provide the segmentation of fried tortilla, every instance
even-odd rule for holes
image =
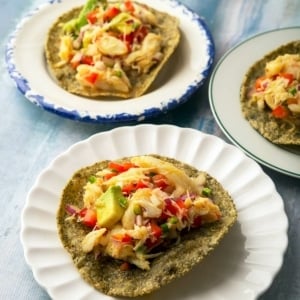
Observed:
[[[147,6],[140,5],[136,2],[114,2],[98,1],[99,8],[97,12],[99,20],[91,18],[91,12],[85,15],[88,20],[86,25],[81,28],[79,32],[67,32],[70,23],[78,17],[84,7],[75,8],[63,14],[51,27],[48,34],[45,47],[46,61],[50,72],[62,88],[71,93],[90,98],[100,99],[104,97],[133,98],[143,95],[149,88],[177,47],[180,40],[179,20],[175,17]],[[102,7],[100,2],[104,2],[103,6],[109,5],[120,11],[116,16],[110,19],[101,16]],[[134,13],[129,12],[124,3],[132,3]],[[148,15],[139,20],[138,15]]]
[[[261,135],[274,144],[282,145],[286,147],[299,147],[300,143],[300,94],[299,90],[300,58],[300,41],[293,41],[278,48],[265,56],[254,64],[245,75],[240,92],[241,106],[244,116],[254,129],[258,131]],[[260,100],[260,93],[269,94],[265,97],[270,105],[267,105]],[[283,61],[292,58],[293,60],[292,65],[284,65]],[[272,87],[272,83],[274,87],[272,92],[271,88],[266,91],[267,87]],[[262,78],[263,86],[258,83]],[[275,80],[279,82],[276,87],[274,84]],[[253,98],[253,90],[256,89],[255,95]],[[268,71],[271,76],[265,76]]]
[[[190,177],[195,178],[201,173],[206,176],[206,186],[213,191],[213,202],[219,207],[222,216],[220,220],[183,233],[179,242],[165,249],[162,255],[152,258],[149,270],[143,270],[137,267],[132,266],[125,271],[121,269],[122,262],[107,256],[100,256],[95,259],[95,253],[85,253],[82,249],[82,241],[89,231],[82,224],[68,220],[69,216],[65,209],[66,205],[82,206],[84,190],[84,187],[90,177],[108,166],[109,161],[103,161],[79,170],[73,176],[64,189],[57,215],[58,232],[64,247],[70,254],[75,265],[83,279],[96,289],[103,293],[113,296],[119,296],[134,297],[144,295],[154,291],[189,272],[194,266],[200,262],[213,250],[235,222],[237,217],[237,212],[232,199],[217,180],[211,177],[211,176],[175,159],[154,155],[149,156],[154,157],[170,163],[182,170]]]

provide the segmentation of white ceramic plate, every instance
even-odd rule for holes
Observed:
[[[9,73],[19,89],[28,100],[47,110],[71,119],[103,123],[129,121],[140,121],[167,111],[188,100],[195,90],[201,86],[208,75],[213,61],[214,53],[214,47],[211,35],[205,23],[198,15],[174,0],[139,0],[157,9],[167,12],[179,18],[182,37],[180,44],[170,60],[146,94],[135,99],[123,100],[111,99],[98,101],[85,98],[71,94],[59,87],[48,73],[43,53],[43,48],[49,28],[60,15],[73,8],[83,4],[85,0],[66,0],[58,1],[53,0],[37,9],[24,19],[10,38],[6,51],[6,59]]]
[[[205,134],[193,129],[182,128],[169,125],[140,125],[131,127],[120,127],[111,131],[100,133],[76,144],[60,155],[47,167],[37,179],[27,198],[26,204],[22,214],[22,223],[21,238],[27,263],[31,266],[35,279],[44,287],[53,299],[113,299],[95,290],[83,281],[75,268],[69,255],[63,248],[58,237],[56,225],[56,215],[62,190],[74,172],[83,167],[105,159],[114,159],[126,156],[155,153],[175,158],[206,171],[219,180],[232,196],[238,211],[238,221],[214,252],[184,277],[164,287],[156,293],[139,299],[191,300],[202,299],[216,300],[253,299],[269,287],[275,275],[281,266],[287,245],[287,220],[283,206],[283,202],[270,178],[264,174],[259,165],[234,146],[227,144],[219,138]]]
[[[216,120],[223,131],[232,142],[257,161],[279,172],[295,177],[300,178],[300,156],[296,153],[289,152],[271,143],[261,136],[244,118],[242,114],[239,94],[242,81],[247,71],[253,64],[264,56],[278,47],[293,40],[299,40],[300,32],[300,27],[295,27],[291,28],[285,28],[267,32],[254,36],[236,46],[225,54],[220,60],[216,66],[212,74],[209,85],[209,93],[210,105]]]

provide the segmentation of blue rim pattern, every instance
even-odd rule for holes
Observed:
[[[209,75],[213,64],[215,53],[215,48],[213,38],[204,20],[194,11],[175,0],[162,0],[172,7],[180,10],[182,14],[187,16],[204,33],[207,40],[207,49],[206,49],[209,59],[204,69],[200,72],[197,75],[193,82],[188,86],[183,94],[178,98],[171,98],[167,100],[167,104],[160,107],[154,107],[145,109],[142,113],[138,114],[121,113],[115,114],[107,114],[92,116],[87,112],[67,109],[62,107],[58,107],[44,96],[37,93],[30,88],[30,82],[19,72],[14,59],[15,43],[19,31],[26,22],[43,8],[46,6],[62,2],[64,0],[49,0],[47,3],[40,6],[25,16],[14,32],[10,36],[5,51],[5,60],[10,77],[14,80],[16,86],[25,97],[31,102],[45,110],[63,117],[78,121],[98,123],[112,123],[134,121],[143,121],[149,118],[154,117],[173,109],[187,101],[198,88],[202,86],[204,82]]]

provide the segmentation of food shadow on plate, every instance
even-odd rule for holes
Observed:
[[[191,49],[188,48],[188,43],[187,39],[182,31],[180,32],[181,36],[180,41],[177,47],[174,52],[158,74],[156,78],[148,89],[145,94],[150,93],[160,88],[164,85],[174,76],[175,76],[180,73],[180,69],[181,71],[185,65],[189,63],[189,58]]]
[[[193,299],[203,296],[213,290],[218,290],[219,286],[226,284],[226,281],[236,276],[236,274],[248,255],[247,251],[245,249],[246,238],[241,231],[241,225],[237,222],[214,250],[200,263],[184,276],[163,287],[159,290],[143,297],[137,297],[136,300],[149,300],[162,299],[166,300]],[[117,298],[120,299],[132,299],[130,298]]]
[[[281,145],[278,147],[280,147],[285,150],[294,154],[299,155],[300,155],[300,145]]]

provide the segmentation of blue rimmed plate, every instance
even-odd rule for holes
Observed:
[[[58,86],[48,72],[44,56],[44,44],[49,28],[61,14],[77,6],[83,5],[84,0],[51,1],[35,10],[25,17],[10,38],[6,50],[6,60],[9,73],[19,89],[28,100],[46,110],[71,119],[92,122],[107,123],[129,121],[140,121],[160,114],[174,108],[188,100],[191,95],[201,86],[208,75],[213,62],[214,54],[214,46],[212,37],[204,21],[197,14],[178,2],[171,0],[139,0],[152,7],[178,17],[180,21],[180,28],[182,35],[181,42],[173,56],[154,82],[149,91],[144,95],[135,99],[121,100],[115,98],[99,100],[88,99],[69,93]]]

